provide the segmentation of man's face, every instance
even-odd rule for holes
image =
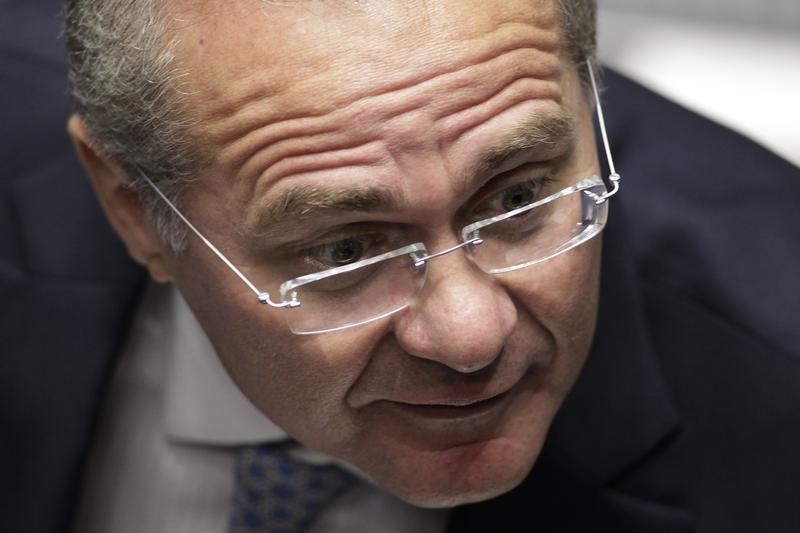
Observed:
[[[274,296],[277,284],[303,274],[329,243],[365,236],[423,242],[432,253],[458,244],[458,231],[490,205],[502,204],[512,187],[546,178],[563,187],[598,172],[590,118],[575,72],[566,57],[553,4],[535,0],[461,0],[264,3],[241,1],[172,6],[173,31],[180,40],[179,66],[190,70],[185,88],[197,122],[195,133],[210,163],[186,193],[183,211],[208,238]],[[285,325],[284,312],[259,305],[253,293],[198,241],[190,238],[188,250],[169,259],[173,278],[196,314],[233,379],[255,405],[301,443],[353,463],[400,497],[422,506],[444,506],[485,499],[510,489],[525,477],[537,457],[552,418],[578,374],[592,339],[596,308],[600,243],[598,238],[544,263],[502,276],[485,275],[462,250],[431,261],[421,295],[401,313],[353,329],[313,336],[294,336]],[[392,199],[378,210],[351,200],[366,194]]]

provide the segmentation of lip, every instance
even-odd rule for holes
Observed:
[[[511,393],[511,388],[501,393],[491,396],[474,400],[470,400],[466,399],[441,402],[419,403],[389,402],[397,408],[406,411],[416,417],[439,419],[445,420],[450,419],[467,418],[479,415],[495,408]]]
[[[470,408],[479,408],[479,404],[500,398],[513,390],[532,373],[535,367],[529,366],[523,370],[509,372],[501,379],[491,379],[487,381],[468,383],[463,380],[459,383],[433,382],[422,385],[418,383],[413,386],[402,386],[392,385],[392,389],[399,389],[398,393],[382,394],[378,387],[358,391],[347,399],[350,407],[356,409],[367,407],[371,404],[391,404],[410,409],[421,408],[420,411],[438,409],[458,411],[466,411]]]
[[[391,415],[387,418],[403,422],[395,427],[404,439],[415,438],[433,448],[446,448],[462,444],[484,440],[496,433],[498,425],[502,422],[514,395],[513,388],[493,396],[471,402],[462,401],[443,403],[408,403],[386,400],[379,401],[374,405],[380,412]]]

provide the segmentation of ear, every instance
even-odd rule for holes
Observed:
[[[152,278],[159,282],[172,281],[172,275],[169,267],[172,253],[159,239],[137,193],[130,189],[128,176],[117,164],[98,150],[81,117],[75,114],[69,119],[67,129],[77,152],[89,176],[98,199],[109,221],[126,246],[129,253],[134,260],[147,268]]]

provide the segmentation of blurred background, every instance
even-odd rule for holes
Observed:
[[[795,164],[800,166],[800,0],[667,0],[663,2],[648,0],[599,0],[599,56],[608,65],[672,99],[754,139]]]

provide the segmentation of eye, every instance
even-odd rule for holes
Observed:
[[[498,194],[500,203],[503,210],[507,212],[515,210],[530,204],[536,199],[536,194],[539,188],[539,184],[530,181],[516,184],[503,190]]]
[[[310,236],[307,240],[290,244],[280,249],[270,251],[269,260],[276,277],[294,278],[349,265],[378,256],[419,240],[419,236],[404,225],[369,222],[329,228],[319,234]]]
[[[554,179],[545,176],[516,182],[497,190],[485,196],[473,213],[476,218],[487,218],[510,212],[534,203],[544,197],[545,189]]]
[[[321,271],[344,266],[375,257],[413,242],[413,236],[408,233],[407,228],[381,225],[377,228],[357,227],[342,228],[335,230],[328,236],[319,239],[318,243],[311,243],[291,254],[294,258],[293,264],[289,265],[293,272],[303,271],[309,273]],[[293,276],[299,275],[294,272]]]
[[[365,258],[365,252],[370,246],[375,244],[375,239],[365,236],[348,238],[318,246],[312,250],[311,256],[321,263],[329,267],[333,268],[354,263]]]

